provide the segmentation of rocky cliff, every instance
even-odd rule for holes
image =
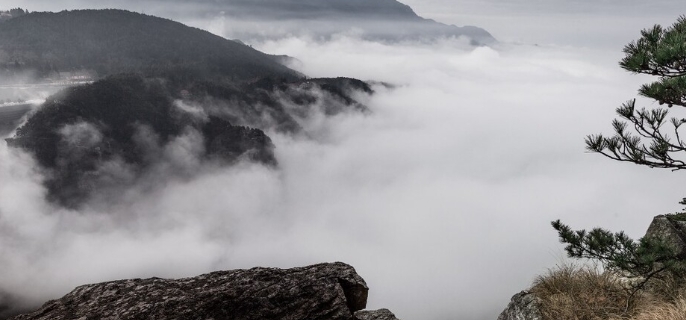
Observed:
[[[368,287],[352,266],[338,262],[291,269],[257,268],[246,270],[220,271],[189,278],[174,280],[157,278],[124,280],[81,286],[59,299],[50,301],[34,312],[15,317],[11,320],[28,320],[115,319],[119,320],[132,319],[203,319],[268,320],[272,319],[383,320],[397,320],[389,310],[362,311],[367,305]]]

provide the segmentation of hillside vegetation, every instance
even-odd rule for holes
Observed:
[[[631,297],[629,281],[632,279],[625,278],[615,273],[603,271],[592,267],[578,267],[567,265],[550,271],[547,275],[539,276],[530,290],[539,298],[542,320],[679,320],[686,319],[686,289],[682,279],[670,278],[652,281],[648,288]]]
[[[278,63],[273,57],[242,44],[166,19],[120,10],[77,10],[57,12],[35,12],[0,22],[0,78],[17,75],[28,71],[35,72],[40,77],[48,77],[57,72],[74,71],[87,71],[98,77],[119,73],[135,72],[150,76],[159,76],[181,81],[198,78],[219,80],[225,82],[252,81],[265,77],[294,79],[302,75]]]
[[[223,119],[211,116],[206,119],[199,119],[177,107],[160,81],[148,80],[136,75],[118,75],[87,85],[72,88],[52,97],[17,131],[16,136],[7,140],[10,146],[24,149],[32,153],[40,166],[50,171],[45,182],[51,200],[64,206],[75,207],[82,203],[93,191],[135,183],[138,177],[156,164],[176,161],[167,154],[180,139],[187,138],[199,145],[190,149],[188,156],[201,160],[212,160],[228,163],[236,161],[241,157],[267,164],[275,164],[271,140],[260,130],[234,125]]]

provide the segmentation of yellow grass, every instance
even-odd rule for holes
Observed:
[[[612,273],[602,271],[597,268],[565,265],[552,270],[536,279],[531,290],[540,300],[540,307],[542,315],[545,320],[686,320],[686,278],[679,276],[667,276],[653,280],[641,291],[637,292],[629,302],[630,293],[625,280]]]
[[[566,265],[550,271],[545,275],[541,276],[536,279],[532,288],[532,292],[541,299],[541,310],[543,318],[547,320],[574,320],[627,319],[633,313],[635,304],[630,304],[627,310],[627,301],[630,295],[624,288],[618,278],[608,273],[604,273],[596,268]]]
[[[665,302],[658,302],[646,307],[635,316],[630,319],[633,320],[686,320],[686,299],[681,298],[671,303]]]

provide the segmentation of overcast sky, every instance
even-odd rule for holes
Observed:
[[[447,23],[459,25],[476,25],[487,29],[497,38],[502,40],[544,44],[603,46],[621,46],[636,36],[636,31],[657,24],[672,24],[680,14],[684,14],[684,2],[679,0],[666,0],[646,1],[632,0],[626,1],[616,0],[460,0],[408,0],[404,2],[414,8],[419,15]]]
[[[519,42],[545,44],[603,46],[621,46],[634,38],[638,30],[651,26],[656,23],[671,24],[679,15],[684,14],[683,1],[677,0],[660,0],[650,1],[628,0],[449,0],[407,0],[402,2],[409,5],[421,16],[446,23],[460,26],[473,25],[485,28],[500,40],[511,42]],[[82,8],[129,7],[148,13],[160,12],[169,9],[166,4],[160,8],[150,8],[146,11],[141,2],[105,1],[62,0],[58,1],[38,0],[0,0],[0,7],[23,7],[32,10],[54,10]]]
[[[460,40],[442,41],[432,45],[407,43],[392,45],[367,42],[345,33],[324,44],[297,37],[253,44],[265,52],[291,55],[302,62],[294,67],[311,76],[346,76],[390,82],[399,86],[391,91],[377,86],[377,94],[367,100],[372,115],[351,114],[327,119],[315,113],[305,125],[313,139],[297,139],[272,133],[280,166],[279,171],[247,164],[227,169],[209,168],[192,181],[166,183],[161,189],[113,208],[72,212],[54,209],[41,200],[43,192],[30,159],[0,146],[0,228],[11,246],[0,247],[0,287],[37,299],[60,295],[79,284],[123,277],[187,276],[218,269],[269,266],[289,267],[337,259],[353,264],[370,285],[370,308],[390,307],[401,319],[495,319],[512,295],[527,287],[535,276],[563,261],[564,254],[549,221],[560,218],[577,228],[603,226],[641,237],[654,215],[680,210],[679,200],[684,197],[683,174],[617,163],[584,151],[584,135],[609,131],[615,108],[634,96],[640,84],[651,79],[622,72],[617,65],[622,46],[654,23],[671,24],[679,14],[677,1],[465,1],[409,0],[417,13],[443,22],[484,27],[504,43],[493,48],[469,48]],[[199,26],[220,33],[215,21],[195,22]],[[0,0],[3,5],[33,8],[20,1]]]

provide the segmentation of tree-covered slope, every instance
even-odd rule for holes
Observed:
[[[296,72],[276,62],[274,58],[237,42],[231,41],[202,30],[194,28],[166,19],[120,10],[78,10],[55,13],[47,12],[36,12],[0,22],[0,75],[10,75],[29,70],[37,71],[39,76],[48,76],[57,72],[82,70],[92,72],[99,77],[122,72],[138,72],[146,75],[170,77],[181,80],[188,78],[216,78],[226,81],[244,81],[262,78],[267,76],[293,78],[299,76]]]
[[[294,81],[286,81],[270,78],[264,78],[256,82],[239,86],[226,86],[207,81],[197,82],[187,88],[188,95],[183,99],[188,103],[201,107],[208,113],[225,119],[236,124],[284,133],[295,134],[301,133],[303,129],[300,124],[313,112],[320,112],[326,115],[334,115],[350,111],[367,112],[367,107],[358,99],[358,95],[372,95],[373,91],[368,83],[356,79],[348,78],[313,78]]]
[[[7,140],[10,146],[24,149],[34,155],[39,165],[47,171],[45,183],[51,200],[67,207],[76,207],[88,198],[94,190],[125,186],[144,176],[150,168],[161,163],[175,165],[175,147],[184,141],[189,142],[184,158],[223,163],[232,163],[241,158],[268,164],[275,164],[272,142],[261,130],[232,125],[229,121],[213,116],[199,117],[176,105],[161,80],[149,80],[136,75],[118,75],[109,77],[91,84],[72,88],[53,96],[17,131],[16,136]],[[187,169],[182,166],[175,171]]]
[[[196,81],[179,97],[177,86],[167,80],[156,78],[152,79],[133,74],[121,74],[108,77],[90,84],[69,88],[49,98],[7,142],[12,147],[23,149],[33,155],[46,175],[45,183],[50,201],[66,207],[78,207],[91,199],[94,194],[102,195],[108,190],[118,190],[135,184],[162,168],[172,175],[190,174],[205,162],[224,166],[243,160],[272,165],[277,165],[271,140],[262,130],[294,134],[304,133],[300,124],[313,112],[332,115],[350,111],[366,112],[367,108],[355,98],[357,94],[372,94],[370,86],[359,80],[343,78],[298,80],[291,82],[266,78],[255,83],[232,86],[221,85],[211,81]],[[189,168],[186,164],[178,163],[179,159],[194,164]]]

